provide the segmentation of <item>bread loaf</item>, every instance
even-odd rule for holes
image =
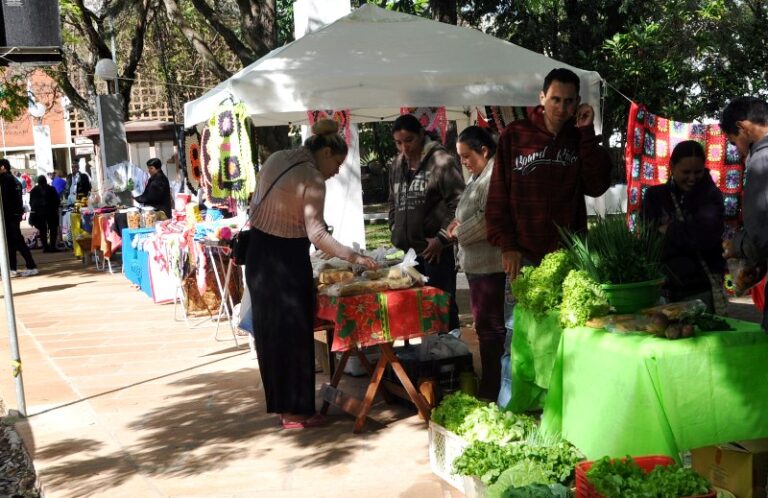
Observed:
[[[352,271],[348,270],[328,269],[320,271],[319,276],[319,282],[322,284],[332,284],[345,282],[353,279],[354,275]]]

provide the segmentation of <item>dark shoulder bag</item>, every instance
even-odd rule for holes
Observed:
[[[238,265],[246,265],[250,235],[250,229],[243,229],[234,236],[231,241],[232,257]],[[291,165],[281,173],[278,176],[268,188],[263,197],[253,206],[254,210],[267,196],[278,181],[287,173],[296,166],[304,163],[307,161],[301,161]]]

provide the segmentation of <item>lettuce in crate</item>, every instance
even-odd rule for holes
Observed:
[[[479,441],[495,441],[502,445],[525,439],[535,428],[535,420],[528,416],[500,410],[495,403],[486,403],[461,392],[457,392],[446,397],[437,408],[433,410],[432,421],[455,433],[468,442]]]
[[[530,467],[516,467],[536,469],[536,480],[544,479],[543,484],[570,482],[576,464],[585,458],[572,444],[558,437],[545,437],[534,431],[525,441],[508,444],[503,446],[493,442],[472,442],[453,463],[453,472],[460,475],[475,476],[487,485],[494,484],[504,472],[522,462],[531,462],[537,464]]]

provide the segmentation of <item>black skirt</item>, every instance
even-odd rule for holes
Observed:
[[[246,267],[246,277],[252,303],[253,329],[261,377],[269,413],[286,413],[311,415],[315,413],[315,387],[314,342],[313,334],[316,297],[309,254],[309,238],[292,239],[274,236],[251,228]]]

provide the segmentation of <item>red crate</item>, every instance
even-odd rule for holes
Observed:
[[[588,480],[586,473],[593,465],[594,461],[585,461],[577,464],[575,469],[576,483],[576,494],[577,498],[620,498],[618,497],[604,497],[596,492]],[[672,458],[665,456],[647,456],[643,457],[632,457],[640,468],[647,473],[651,472],[657,465],[667,466],[675,463]],[[717,494],[713,489],[708,494],[685,498],[716,498]]]

